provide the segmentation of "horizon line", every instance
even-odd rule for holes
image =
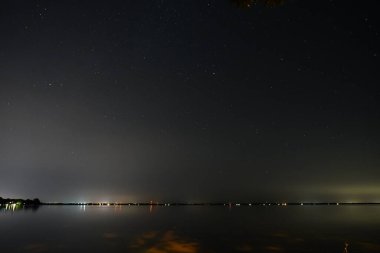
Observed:
[[[77,205],[100,206],[161,206],[200,206],[204,205],[215,206],[289,206],[294,206],[301,205],[299,206],[308,205],[380,205],[380,202],[334,202],[328,201],[330,202],[41,202],[40,205]]]

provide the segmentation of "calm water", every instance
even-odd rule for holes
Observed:
[[[344,252],[345,242],[348,242],[348,252],[380,252],[380,206],[301,206],[275,207],[205,207],[188,206],[182,207],[130,207],[65,206],[44,206],[36,210],[0,211],[0,252],[127,252],[152,253],[175,252],[185,253],[202,252]]]

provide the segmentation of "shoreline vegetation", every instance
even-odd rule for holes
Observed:
[[[27,209],[31,209],[35,210],[39,208],[39,207],[42,203],[41,202],[38,198],[32,199],[13,199],[9,198],[3,199],[5,198],[0,197],[0,209],[10,210]]]
[[[38,198],[30,199],[18,199],[4,198],[0,197],[0,205],[11,205],[13,204],[22,206],[33,206],[40,205],[42,204],[40,200]]]

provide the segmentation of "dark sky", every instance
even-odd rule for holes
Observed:
[[[3,0],[0,10],[0,197],[38,197],[45,201],[235,201],[380,201],[380,149],[379,28],[378,1],[288,1],[273,9],[258,3],[247,9],[241,8],[227,0],[73,1]]]

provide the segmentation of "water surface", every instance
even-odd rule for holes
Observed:
[[[380,252],[380,206],[308,206],[266,207],[235,207],[231,208],[220,206],[209,207],[203,206],[150,207],[145,206],[43,206],[36,210],[0,211],[0,238],[1,252],[112,252],[150,253],[177,252],[182,253],[207,252],[344,252],[346,243],[348,252]]]

